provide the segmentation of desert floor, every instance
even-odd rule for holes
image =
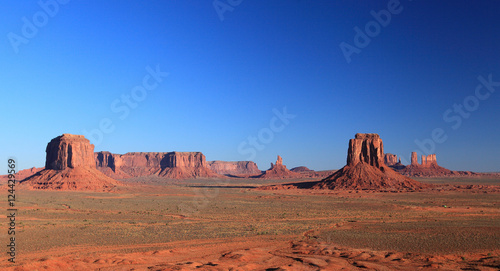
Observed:
[[[16,196],[18,212],[16,222],[16,263],[7,262],[7,215],[3,216],[1,240],[4,251],[0,259],[0,269],[5,270],[412,270],[418,269],[427,270],[500,270],[500,193],[481,189],[434,189],[422,192],[399,193],[310,191],[304,190],[256,190],[257,186],[284,181],[245,179],[171,181],[138,178],[124,181],[126,185],[117,188],[111,193],[17,190]],[[477,184],[500,185],[500,179],[419,179],[424,182],[439,184]],[[4,185],[0,195],[6,201],[1,206],[3,214],[7,214],[7,190]]]

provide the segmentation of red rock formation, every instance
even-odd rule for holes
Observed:
[[[28,169],[22,170],[21,170],[15,174],[16,179],[18,180],[22,180],[30,176],[35,174],[40,171],[44,169],[44,167],[36,168],[37,167],[33,167]],[[7,174],[6,176],[8,176]]]
[[[133,176],[126,172],[121,170],[123,162],[120,155],[114,154],[104,151],[94,153],[95,162],[96,164],[96,168],[107,176],[112,178],[119,179],[131,178]],[[124,167],[128,169],[130,167]],[[132,171],[134,170],[129,170]]]
[[[282,157],[278,155],[277,157],[276,166],[280,166],[283,165],[282,161]]]
[[[386,153],[384,157],[385,164],[388,166],[392,166],[398,163],[398,159],[397,155],[392,154],[388,153]]]
[[[430,154],[432,155],[426,155],[428,156],[422,155],[421,158],[422,162],[421,165],[425,167],[431,166],[433,164],[437,165],[436,156],[435,154]]]
[[[411,177],[449,177],[472,176],[478,176],[482,174],[467,171],[453,171],[442,167],[437,164],[436,154],[426,155],[428,156],[422,155],[421,159],[423,164],[413,163],[414,153],[416,157],[416,152],[412,152],[412,164],[408,165],[409,166],[395,167],[393,165],[393,168],[403,175]]]
[[[84,190],[107,191],[119,184],[117,181],[104,175],[96,169],[93,152],[95,146],[90,144],[89,140],[80,135],[64,134],[53,139],[48,144],[46,150],[46,168],[20,182],[21,185],[30,189],[69,190]]]
[[[356,134],[355,139],[350,139],[347,160],[347,165],[330,176],[312,185],[312,188],[323,189],[383,190],[417,190],[428,186],[401,175],[385,165],[383,161],[384,154],[383,149],[383,144],[378,134]]]
[[[95,154],[95,162],[99,170],[105,174],[117,178],[126,178],[156,175],[162,177],[173,179],[180,179],[204,177],[218,177],[218,175],[212,172],[207,166],[204,155],[200,152],[132,152],[121,155],[107,152],[99,152]]]
[[[262,173],[254,162],[250,161],[237,161],[233,162],[219,161],[207,161],[207,165],[210,170],[218,174],[225,175],[254,175]]]
[[[365,163],[372,166],[379,167],[384,164],[383,144],[378,134],[363,134],[357,133],[354,139],[350,139],[348,152],[347,163],[348,166],[353,166],[361,162]]]
[[[174,179],[185,179],[189,178],[210,177],[218,177],[218,175],[214,173],[209,169],[207,168],[205,156],[200,152],[171,152],[166,155],[166,165],[162,169],[158,175],[162,177]]]
[[[67,168],[86,167],[94,167],[94,156],[93,152],[94,146],[82,135],[64,134],[51,140],[48,144],[46,150],[46,160],[45,169],[63,170]]]
[[[290,171],[299,173],[306,172],[310,172],[314,170],[311,170],[308,168],[304,166],[298,166],[300,167],[295,167],[291,169],[290,170]]]
[[[18,180],[22,180],[44,169],[44,167],[39,168],[33,167],[32,168],[21,170],[15,173],[15,179]],[[8,176],[10,175],[0,175],[0,182],[5,182],[9,179]]]
[[[277,160],[275,166],[272,162],[271,164],[271,168],[267,170],[262,174],[258,176],[258,178],[271,179],[279,179],[294,178],[298,178],[302,177],[302,175],[298,173],[292,172],[286,168],[286,166],[282,164],[282,159],[278,154]]]
[[[412,152],[411,155],[411,165],[419,165],[418,161],[418,157],[416,152]]]

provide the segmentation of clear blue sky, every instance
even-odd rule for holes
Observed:
[[[250,157],[262,169],[267,169],[278,153],[289,168],[303,165],[316,170],[336,169],[345,165],[348,141],[357,132],[379,133],[384,142],[386,152],[397,154],[409,161],[410,151],[425,153],[414,141],[430,138],[436,128],[442,129],[447,140],[434,140],[438,163],[453,170],[500,171],[500,86],[481,87],[476,97],[479,76],[500,83],[500,1],[401,1],[398,7],[392,1],[235,1],[219,0],[219,15],[211,1],[72,1],[54,6],[50,0],[40,1],[49,4],[44,8],[35,1],[2,1],[0,16],[0,67],[2,102],[2,122],[1,155],[5,161],[10,156],[16,157],[20,168],[44,166],[46,145],[53,138],[64,133],[82,134],[99,128],[99,122],[105,122],[102,140],[92,139],[97,151],[105,150],[117,153],[136,151],[202,151],[208,160],[246,160]],[[355,47],[356,26],[366,35],[365,25],[373,36],[368,45],[360,37],[349,64],[340,46],[342,42]],[[392,11],[390,22],[380,14],[383,25],[376,23],[371,11],[389,10],[388,3]],[[158,82],[148,75],[147,67],[169,73]],[[275,120],[275,111],[282,111],[284,106],[293,119]],[[138,101],[128,105],[120,98],[133,92]],[[454,111],[454,104],[458,105],[468,103],[464,112]],[[260,149],[251,145],[248,136],[255,136]],[[141,89],[144,80],[149,90]],[[447,120],[442,117],[449,110]]]

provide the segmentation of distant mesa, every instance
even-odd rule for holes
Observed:
[[[295,167],[291,169],[290,170],[290,171],[298,173],[306,172],[310,172],[314,171],[304,166],[298,166],[300,167]]]
[[[109,152],[95,152],[95,162],[97,169],[106,175],[115,178],[120,179],[155,175],[161,177],[172,179],[178,179],[219,177],[221,176],[211,171],[207,165],[205,156],[200,152],[131,152],[124,154],[113,154]]]
[[[384,161],[387,166],[392,166],[398,163],[398,159],[397,155],[392,154],[388,153],[385,153],[384,157]]]
[[[436,157],[436,154],[424,155],[421,156],[421,163],[418,162],[418,156],[416,152],[411,152],[411,164],[407,166],[403,166],[400,164],[392,165],[391,167],[400,173],[406,176],[413,177],[449,177],[472,176],[478,176],[482,174],[480,174],[468,171],[453,171],[445,168],[438,165]]]
[[[103,174],[96,169],[93,153],[94,147],[88,140],[81,135],[64,134],[51,140],[48,144],[46,150],[46,159],[45,168],[20,182],[20,185],[32,189],[63,190],[84,190],[107,191],[115,187],[119,182]]]
[[[257,164],[251,161],[233,161],[235,162],[227,161],[207,161],[207,167],[213,172],[217,174],[229,176],[252,175],[257,175],[263,173],[258,168]]]
[[[284,164],[283,166],[282,157],[278,155],[277,160],[275,164],[271,163],[271,167],[263,173],[261,175],[257,176],[257,178],[270,179],[279,179],[296,178],[300,178],[302,175],[299,173],[293,172],[287,169],[287,168]]]
[[[388,153],[387,152],[384,156],[384,160],[386,165],[390,167],[396,171],[399,172],[398,170],[405,168],[405,164],[404,166],[401,162],[401,159],[396,155]]]

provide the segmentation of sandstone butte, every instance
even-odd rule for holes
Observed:
[[[46,157],[45,168],[20,182],[20,185],[32,189],[65,190],[84,190],[107,191],[115,187],[119,182],[103,174],[96,169],[94,157],[94,145],[90,144],[89,140],[80,135],[63,134],[51,140],[48,144],[46,150]]]
[[[287,167],[283,164],[281,156],[277,155],[277,160],[275,164],[271,163],[271,167],[263,173],[261,175],[257,176],[257,178],[270,179],[280,179],[295,178],[299,178],[303,176],[299,173],[293,172],[287,169]]]
[[[207,161],[207,165],[209,169],[215,173],[222,175],[230,176],[247,175],[257,175],[262,173],[258,168],[255,162],[249,161]]]
[[[478,176],[482,174],[480,174],[468,171],[453,171],[445,168],[438,165],[436,157],[436,154],[424,155],[421,156],[421,163],[418,162],[418,156],[416,152],[411,152],[411,164],[407,166],[404,166],[400,164],[396,164],[388,165],[400,173],[406,176],[415,177],[438,177],[471,176]]]
[[[115,154],[103,151],[94,153],[97,169],[108,176],[119,179],[154,175],[157,176],[172,179],[181,179],[207,177],[219,177],[221,176],[211,171],[207,165],[205,156],[200,152],[131,152],[124,154]]]
[[[429,186],[421,183],[397,173],[385,164],[384,159],[384,154],[383,143],[378,134],[367,134],[357,133],[354,139],[350,139],[347,158],[347,165],[330,176],[318,182],[309,184],[312,188],[319,189],[346,190],[372,190],[395,191],[415,191]]]

